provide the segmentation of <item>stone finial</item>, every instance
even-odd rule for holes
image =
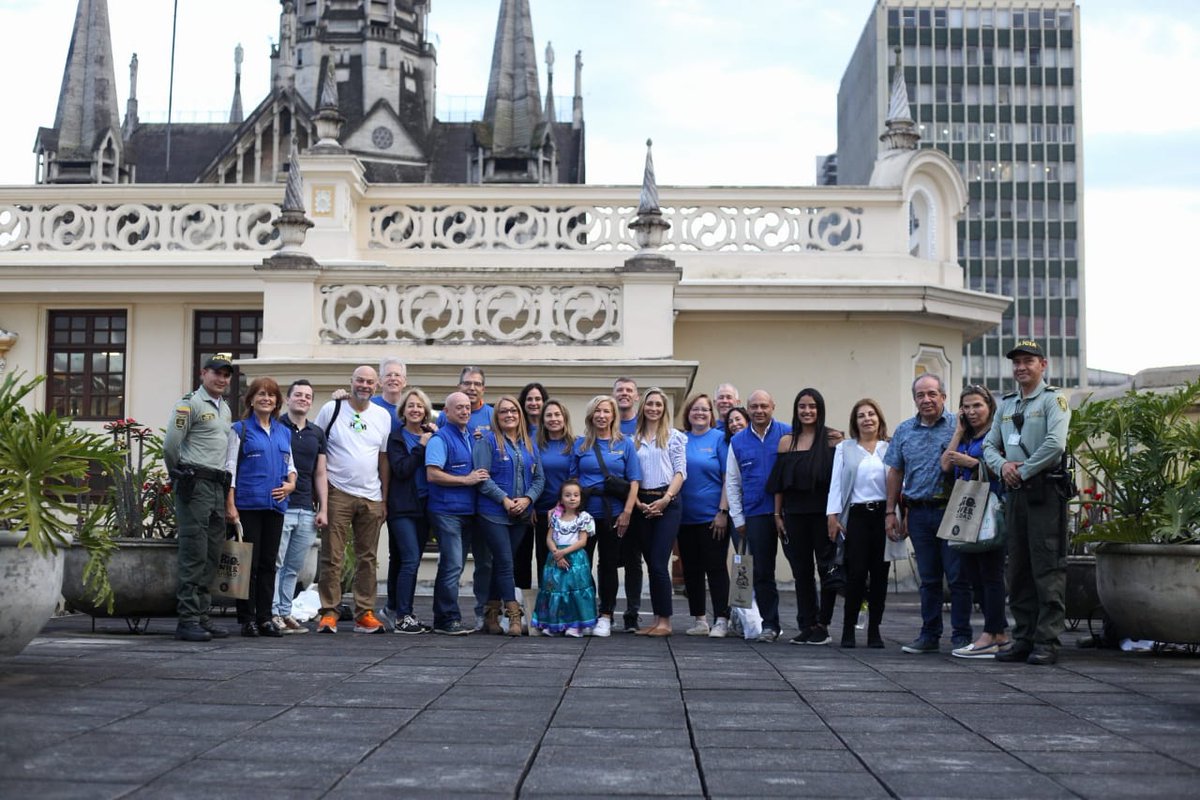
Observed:
[[[273,226],[278,230],[282,244],[280,253],[289,254],[299,253],[305,239],[307,230],[315,224],[306,217],[303,195],[303,184],[295,141],[293,137],[287,165],[287,173],[284,198],[279,218],[273,220]]]
[[[318,110],[322,110],[329,109],[338,110],[339,106],[339,98],[337,85],[336,70],[332,57],[326,59],[326,67],[323,84],[318,105]]]
[[[577,130],[583,127],[582,71],[583,66],[582,55],[582,50],[576,52],[575,57],[574,91],[572,109],[572,127]]]
[[[895,47],[896,56],[888,108],[888,115],[885,121],[885,132],[880,136],[880,140],[887,145],[888,150],[916,150],[920,139],[909,109],[909,99],[904,78],[900,47]]]
[[[319,141],[311,150],[316,153],[340,153],[344,151],[339,141],[340,134],[345,118],[340,112],[337,84],[336,70],[332,57],[326,57],[326,65],[315,122]]]
[[[240,43],[235,48],[234,58],[235,64],[235,83],[232,103],[229,118],[229,123],[241,123],[244,118],[241,89],[242,66],[244,55],[243,48]]]
[[[659,204],[659,198],[652,157],[652,139],[647,139],[646,143],[647,149],[643,179],[636,219],[629,226],[635,233],[640,251],[656,249],[661,246],[665,233],[670,227],[670,223],[664,219]]]
[[[545,52],[545,62],[547,69],[547,91],[545,105],[544,117],[545,121],[552,124],[555,122],[556,112],[553,91],[553,80],[554,74],[553,69],[555,61],[555,54],[552,46],[552,42],[548,41]]]

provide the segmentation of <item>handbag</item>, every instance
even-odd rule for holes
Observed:
[[[754,606],[753,591],[754,578],[753,563],[753,556],[746,552],[747,537],[742,535],[740,544],[736,548],[732,559],[729,604],[733,608],[749,609]]]
[[[824,562],[818,561],[818,565],[820,573],[820,583],[822,591],[842,591],[846,585],[846,572],[844,564],[845,546],[845,535],[839,532],[835,544],[834,556],[832,560]]]
[[[990,490],[990,485],[981,461],[978,472],[979,480],[959,479],[955,482],[954,487],[937,533],[937,538],[954,542],[975,542],[979,535]]]
[[[975,542],[965,542],[951,541],[950,546],[960,553],[980,553],[1000,549],[1006,546],[1006,510],[1004,500],[994,492],[990,492],[987,501],[979,534]]]
[[[243,541],[243,530],[240,520],[233,525],[235,538],[229,538],[223,543],[217,570],[215,594],[237,600],[247,600],[249,593],[250,576],[253,554],[253,543]]]
[[[599,441],[593,441],[593,448],[598,464],[603,475],[603,495],[624,501],[628,498],[631,482],[622,477],[610,474],[601,453]]]

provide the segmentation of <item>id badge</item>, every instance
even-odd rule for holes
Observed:
[[[733,556],[733,563],[736,565],[740,565],[742,561],[742,555],[735,553]]]
[[[1006,445],[1011,446],[1018,446],[1020,443],[1020,433],[1014,432],[1009,434],[1006,441]]]

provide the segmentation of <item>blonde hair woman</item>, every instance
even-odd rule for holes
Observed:
[[[584,435],[577,440],[573,453],[573,473],[578,479],[587,497],[586,509],[596,522],[599,557],[599,615],[593,635],[603,637],[610,636],[618,585],[618,569],[623,560],[622,552],[635,503],[641,474],[638,458],[632,442],[620,434],[618,406],[615,399],[608,395],[598,395],[589,402],[585,412]]]

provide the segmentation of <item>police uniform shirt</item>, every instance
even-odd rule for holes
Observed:
[[[164,443],[164,460],[169,471],[174,471],[180,464],[184,464],[221,471],[225,469],[226,456],[232,419],[229,405],[223,398],[212,398],[204,388],[200,388],[182,397],[177,403],[167,427]]]
[[[1065,450],[1070,418],[1069,404],[1061,391],[1042,382],[1028,397],[1021,397],[1019,391],[1006,394],[1002,399],[992,426],[984,442],[984,454],[987,465],[998,476],[1005,462],[1023,462],[1019,469],[1020,477],[1024,480],[1058,466]],[[1019,432],[1013,417],[1019,413],[1023,415],[1023,422]]]

